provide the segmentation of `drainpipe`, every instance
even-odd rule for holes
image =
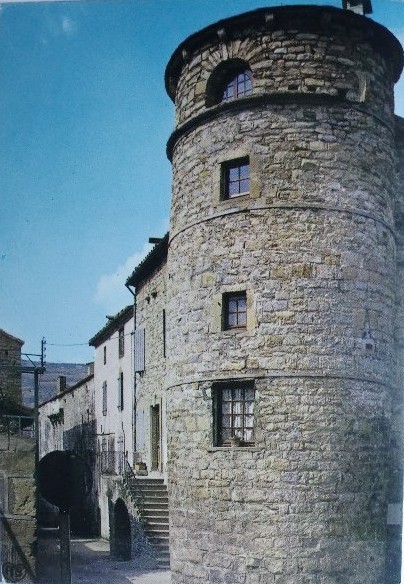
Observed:
[[[133,366],[133,401],[132,424],[133,429],[132,436],[132,443],[133,447],[132,449],[133,457],[135,457],[137,432],[136,431],[136,420],[137,402],[136,379],[136,373],[134,365],[134,350],[135,346],[133,342],[132,352]],[[134,320],[133,335],[135,335],[136,327],[136,293],[131,289],[129,284],[126,282],[125,286],[132,295],[134,300],[134,309],[133,307]],[[131,460],[134,468],[135,459]]]

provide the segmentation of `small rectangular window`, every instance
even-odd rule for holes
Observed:
[[[107,360],[107,350],[105,345],[103,348],[103,361],[104,365],[106,364]]]
[[[124,355],[124,349],[125,341],[124,328],[120,328],[122,329],[119,329],[119,338],[118,340],[119,346],[118,348],[119,358],[122,358]]]
[[[107,413],[107,383],[108,382],[104,381],[102,387],[102,414],[105,416]]]
[[[252,383],[234,382],[226,384],[218,384],[213,387],[214,404],[214,414],[215,446],[229,446],[233,445],[242,446],[250,446],[254,445],[254,418],[255,390]]]
[[[247,325],[247,310],[246,291],[241,291],[239,292],[232,292],[224,294],[222,306],[223,306],[223,330],[236,329],[244,329]]]
[[[122,371],[118,379],[118,410],[122,411],[124,408],[124,376]]]
[[[244,158],[230,161],[222,163],[222,185],[221,190],[223,199],[227,199],[250,193],[250,170],[249,157]]]

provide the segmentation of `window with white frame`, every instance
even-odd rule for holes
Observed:
[[[229,446],[233,445],[242,446],[254,446],[254,426],[255,390],[253,382],[231,382],[215,383],[212,389],[214,421],[214,438],[215,446]]]

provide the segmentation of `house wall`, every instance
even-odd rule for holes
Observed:
[[[144,371],[136,372],[136,461],[145,463],[150,474],[153,470],[152,455],[152,431],[151,408],[159,405],[160,413],[160,463],[154,472],[166,474],[167,455],[166,422],[166,402],[164,389],[165,369],[165,353],[164,312],[166,308],[165,290],[166,286],[166,264],[164,263],[147,279],[140,284],[136,291],[136,327],[138,331],[144,330],[145,346]]]
[[[34,478],[35,464],[35,443],[34,438],[6,432],[5,433],[3,423],[0,428],[0,564],[5,578],[8,574],[11,582],[13,577],[18,576],[18,581],[24,583],[31,583],[36,581],[36,486]]]
[[[102,537],[109,538],[110,532],[110,511],[111,501],[115,501],[121,494],[121,475],[126,456],[129,464],[133,465],[133,414],[134,410],[133,393],[133,362],[134,356],[133,337],[134,323],[133,316],[125,323],[110,331],[108,338],[95,347],[94,377],[95,389],[95,409],[98,459],[97,466],[101,531]],[[125,347],[123,357],[119,357],[118,333],[122,325],[124,328]],[[119,400],[118,396],[121,371],[124,379],[124,400],[123,409],[118,408]],[[103,413],[103,385],[106,381],[107,387],[107,409]],[[106,347],[106,363],[104,363],[104,347]]]
[[[22,396],[22,387],[21,383],[22,377],[21,371],[18,370],[14,371],[10,369],[1,369],[2,366],[11,367],[21,367],[21,348],[24,342],[0,330],[0,386],[1,395],[10,399],[17,404],[21,404]]]
[[[94,378],[92,374],[80,383],[56,396],[39,407],[39,456],[40,460],[50,452],[67,450],[72,452],[84,461],[87,472],[81,483],[76,485],[77,489],[77,503],[71,512],[71,524],[73,532],[85,535],[94,534],[99,530],[97,514],[96,452],[96,432],[94,394]],[[43,515],[41,519],[46,522],[50,519]],[[41,505],[42,513],[45,509]]]
[[[390,550],[399,544],[399,525],[393,534],[393,511],[402,498],[400,482],[391,479],[402,474],[394,441],[401,429],[394,425],[394,410],[401,413],[402,405],[396,386],[403,381],[397,370],[397,282],[397,247],[394,221],[396,184],[393,103],[393,80],[401,70],[402,53],[398,43],[372,21],[336,9],[288,7],[259,13],[263,16],[221,22],[216,35],[200,32],[170,62],[166,78],[179,76],[175,98],[179,126],[168,144],[173,164],[173,193],[167,273],[167,389],[171,564],[173,584],[230,582],[234,584],[303,583],[385,584],[399,582],[399,561]],[[255,445],[251,447],[216,447],[214,440],[214,382],[230,381],[255,383]],[[249,62],[254,78],[254,96],[207,109],[204,98],[208,80],[217,64],[233,56]],[[220,163],[247,155],[251,158],[251,194],[224,202],[220,197]],[[224,293],[241,288],[247,291],[248,326],[242,331],[221,331],[221,300]]]

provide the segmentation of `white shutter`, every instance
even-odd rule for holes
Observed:
[[[145,368],[145,329],[136,329],[134,337],[134,358],[135,372],[143,372]]]

